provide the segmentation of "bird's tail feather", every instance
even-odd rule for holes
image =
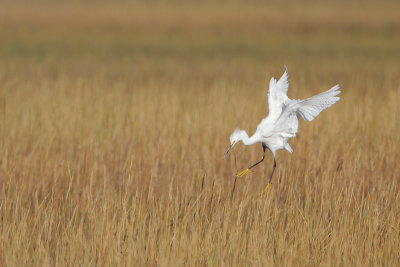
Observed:
[[[293,151],[289,144],[287,143],[285,143],[284,146],[285,149],[291,153],[293,152]]]

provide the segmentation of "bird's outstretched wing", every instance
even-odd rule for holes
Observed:
[[[289,85],[289,80],[288,82],[289,74],[287,69],[285,65],[285,71],[281,78],[277,82],[275,78],[271,78],[269,86],[268,97],[269,112],[268,117],[273,120],[279,117],[281,114],[285,105],[289,100],[288,96],[287,98],[287,93]]]
[[[336,96],[341,92],[338,89],[340,88],[338,84],[329,90],[304,100],[290,100],[284,105],[283,110],[278,119],[274,123],[273,128],[264,129],[263,134],[264,136],[273,135],[279,135],[284,138],[291,138],[295,137],[298,130],[299,119],[302,118],[307,121],[311,121],[320,114],[320,112],[336,103],[340,98]],[[291,151],[288,146],[287,150]]]
[[[320,114],[320,112],[336,103],[340,98],[336,96],[342,91],[337,90],[340,88],[338,84],[329,90],[304,100],[293,100],[288,103],[285,107],[281,115],[292,113],[296,113],[298,118],[302,117],[305,121],[311,121]]]

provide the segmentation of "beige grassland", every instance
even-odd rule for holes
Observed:
[[[400,266],[400,23],[398,2],[333,2],[287,1],[265,4],[257,1],[244,3],[235,1],[219,3],[173,2],[166,4],[71,2],[4,2],[0,4],[0,266],[183,266],[194,265],[289,266]],[[290,69],[289,98],[305,98],[326,90],[339,83],[342,89],[341,100],[310,123],[301,120],[298,136],[289,142],[295,152],[278,151],[277,168],[271,186],[266,195],[261,193],[273,164],[271,153],[267,154],[266,161],[245,177],[238,179],[235,192],[231,194],[235,174],[261,158],[261,144],[250,147],[237,145],[226,159],[222,159],[232,131],[238,126],[252,134],[258,123],[267,113],[266,87],[271,76],[281,77],[284,64]]]

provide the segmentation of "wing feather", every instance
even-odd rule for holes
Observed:
[[[336,103],[340,98],[336,96],[342,91],[337,90],[340,88],[338,84],[329,90],[304,100],[291,100],[285,105],[281,114],[279,118],[275,121],[273,129],[264,129],[263,135],[277,134],[285,138],[291,138],[295,137],[298,130],[299,119],[302,118],[307,121],[311,121],[320,114],[320,112]]]
[[[269,86],[268,96],[269,114],[268,116],[272,119],[274,118],[278,118],[282,112],[284,106],[289,100],[288,96],[287,98],[287,93],[289,85],[289,80],[288,82],[289,74],[287,69],[285,65],[285,71],[281,78],[277,82],[275,78],[271,78]]]
[[[296,112],[297,115],[302,117],[305,121],[311,121],[320,114],[320,112],[336,103],[340,98],[336,96],[342,91],[337,90],[340,88],[338,84],[329,90],[304,100],[295,100],[290,103],[285,109],[285,111],[292,112]]]

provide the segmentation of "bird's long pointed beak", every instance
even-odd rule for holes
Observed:
[[[228,148],[225,154],[224,153],[224,158],[225,158],[235,143],[234,141],[232,144],[231,142],[231,144]]]

